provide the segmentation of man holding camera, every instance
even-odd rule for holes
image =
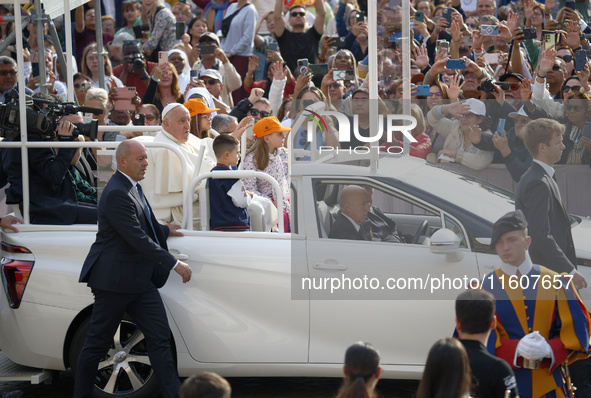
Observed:
[[[147,61],[143,55],[142,50],[142,46],[140,40],[135,40],[128,42],[124,42],[123,47],[123,64],[113,68],[113,75],[119,78],[126,87],[135,87],[140,99],[144,95],[148,85],[151,72],[156,65],[154,62]]]
[[[218,71],[221,78],[220,82],[223,86],[222,101],[231,108],[235,107],[231,93],[242,86],[242,78],[235,68],[229,60],[225,53],[220,47],[219,37],[211,32],[205,32],[199,39],[199,46],[194,47],[190,55],[190,63],[194,63],[192,60],[196,59],[197,64],[192,68],[198,71],[199,76],[206,76],[206,71],[212,69]]]
[[[68,173],[71,163],[77,153],[78,148],[62,148],[57,152],[52,148],[30,148],[28,152],[29,171],[30,213],[30,223],[35,224],[56,224],[60,225],[75,224],[97,224],[97,206],[89,203],[78,202],[74,185]],[[3,148],[1,152],[0,185],[4,186],[7,182],[11,184],[6,190],[7,204],[18,204],[22,209],[23,197],[21,148]],[[71,138],[78,123],[82,123],[82,118],[79,114],[63,115],[56,129],[57,136],[67,139]],[[29,129],[29,141],[39,141],[43,139]]]

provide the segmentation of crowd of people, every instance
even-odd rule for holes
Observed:
[[[74,73],[74,91],[78,104],[100,108],[104,113],[92,116],[102,125],[163,125],[162,111],[170,104],[184,104],[195,98],[205,100],[207,110],[191,115],[192,153],[199,154],[200,139],[213,139],[228,122],[236,127],[235,138],[247,131],[247,152],[243,167],[270,171],[275,178],[279,167],[275,158],[285,158],[289,140],[295,149],[309,149],[311,139],[304,127],[274,144],[253,134],[253,124],[274,115],[286,130],[312,103],[323,102],[315,110],[336,110],[347,116],[359,135],[339,143],[337,119],[326,117],[326,129],[316,132],[315,145],[346,149],[370,145],[361,138],[370,136],[370,115],[374,108],[382,116],[403,111],[402,51],[410,49],[411,114],[417,121],[409,154],[433,162],[454,162],[479,171],[494,163],[505,164],[511,178],[517,182],[533,161],[522,140],[527,122],[540,118],[553,118],[566,125],[564,140],[566,148],[558,164],[591,164],[591,85],[590,45],[586,35],[591,33],[588,8],[564,6],[553,0],[544,4],[531,0],[497,3],[493,0],[464,1],[414,0],[410,6],[411,33],[408,48],[403,46],[401,27],[401,3],[396,0],[382,0],[377,4],[378,99],[369,101],[368,78],[368,22],[366,2],[355,0],[320,0],[310,3],[262,0],[215,3],[178,1],[103,1],[104,14],[99,20],[91,2],[73,11],[74,54],[66,57]],[[0,59],[0,101],[7,102],[15,97],[16,73],[25,73],[26,94],[35,94],[44,85],[49,94],[64,98],[68,91],[66,76],[56,59],[56,45],[44,25],[45,79],[39,77],[36,25],[30,23],[25,32],[22,68],[14,62],[16,48],[10,45]],[[390,152],[391,147],[403,147],[403,134],[387,135],[385,127],[377,143],[380,151]],[[99,132],[98,140],[111,141],[133,138],[144,133],[140,130],[133,132]],[[209,141],[209,163],[199,172],[208,171],[217,163]],[[105,48],[96,45],[96,29],[100,23]],[[83,152],[91,168],[97,164],[92,151]],[[14,29],[11,23],[0,23],[4,36]],[[288,193],[285,189],[283,213],[289,217]],[[245,188],[254,194],[262,193],[253,184],[250,180]],[[81,174],[92,184],[91,172]],[[262,195],[274,203],[273,193]],[[1,8],[6,14],[15,13],[8,7]],[[268,202],[255,206],[269,208]],[[99,71],[100,56],[104,70]]]

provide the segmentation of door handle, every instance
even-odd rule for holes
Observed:
[[[189,255],[181,253],[170,253],[178,260],[185,261],[189,259]]]
[[[318,263],[314,264],[314,269],[321,270],[328,270],[343,271],[348,269],[348,266],[343,264],[333,263]]]

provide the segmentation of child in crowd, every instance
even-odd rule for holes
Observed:
[[[209,189],[210,211],[210,227],[212,230],[225,231],[246,231],[250,230],[250,217],[247,207],[250,205],[251,197],[247,192],[241,179],[214,179],[210,178],[208,181]],[[210,171],[225,170],[235,170],[240,157],[239,148],[239,141],[231,135],[227,134],[223,134],[216,137],[213,142],[213,149],[218,164]]]
[[[245,179],[245,185],[249,192],[269,199],[275,204],[280,214],[283,213],[284,219],[285,232],[289,232],[289,215],[290,211],[289,188],[289,180],[287,150],[283,147],[284,137],[284,132],[289,132],[291,129],[283,127],[277,118],[273,116],[269,116],[258,121],[253,128],[255,140],[252,146],[248,149],[243,166],[243,170],[252,170],[265,172],[275,178],[282,190],[283,198],[283,204],[277,202],[276,194],[271,183],[265,180],[257,178]]]
[[[215,373],[211,372],[205,372],[199,375],[195,375],[185,380],[182,385],[180,391],[180,398],[231,398],[231,387],[227,380]]]

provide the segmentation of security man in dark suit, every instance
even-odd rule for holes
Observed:
[[[531,239],[529,253],[533,263],[542,265],[558,273],[564,272],[573,275],[572,281],[577,290],[587,287],[587,282],[583,275],[577,270],[576,254],[572,236],[569,216],[562,202],[560,193],[555,178],[554,164],[560,160],[565,147],[562,141],[565,127],[556,121],[549,119],[537,119],[527,124],[525,133],[524,142],[533,159],[532,165],[524,174],[517,185],[515,201],[516,209],[522,210],[528,223]],[[591,396],[591,381],[589,376],[591,371],[591,359],[587,358],[571,364],[569,368],[573,382],[578,388],[577,395],[584,396]]]
[[[167,280],[170,270],[174,269],[181,276],[184,284],[191,279],[191,268],[185,263],[177,260],[167,250],[166,240],[169,235],[182,236],[176,224],[160,225],[156,220],[138,182],[144,178],[148,164],[146,148],[138,141],[126,140],[119,145],[116,152],[118,169],[113,175],[103,191],[98,208],[98,230],[97,237],[83,265],[79,281],[87,282],[95,297],[95,301],[89,329],[83,348],[78,359],[74,390],[74,398],[92,397],[95,377],[100,359],[106,355],[113,341],[113,337],[125,313],[129,314],[146,337],[151,365],[160,381],[164,398],[179,397],[180,383],[169,342],[170,331],[164,306],[158,290]]]
[[[533,158],[533,163],[520,180],[516,190],[515,208],[522,210],[527,220],[532,241],[529,252],[533,262],[544,266],[556,272],[564,272],[573,274],[573,283],[578,290],[587,287],[587,281],[577,270],[575,249],[571,232],[570,221],[568,214],[562,202],[560,193],[555,178],[554,164],[559,160],[565,147],[562,142],[564,130],[564,126],[551,119],[537,119],[527,124],[524,140],[527,148]]]

